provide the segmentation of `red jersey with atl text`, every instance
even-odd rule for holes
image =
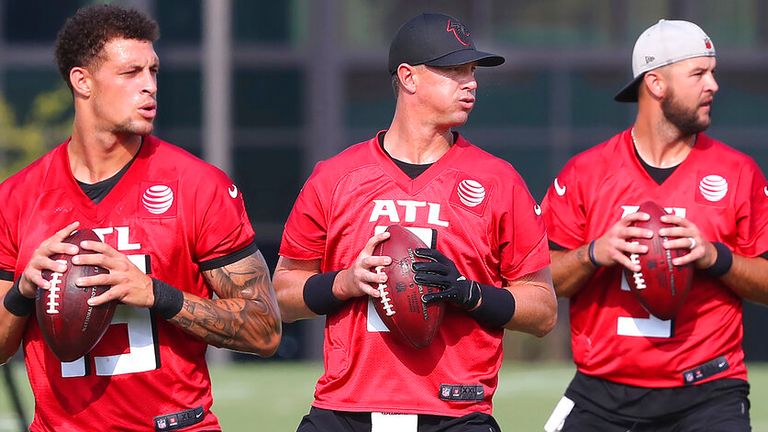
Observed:
[[[0,217],[0,268],[19,277],[35,249],[46,239],[70,223],[79,220],[81,227],[93,229],[105,242],[127,256],[141,270],[182,290],[204,298],[212,298],[212,292],[201,272],[201,267],[253,246],[254,234],[246,214],[241,194],[224,173],[178,148],[153,137],[146,137],[134,161],[105,198],[97,204],[86,196],[72,175],[66,142],[0,185],[0,202],[4,203]],[[184,431],[219,430],[218,420],[210,411],[212,403],[210,378],[205,361],[206,343],[143,309],[120,305],[105,336],[88,355],[69,363],[60,362],[46,345],[34,315],[28,319],[23,339],[26,367],[35,399],[35,416],[30,430],[56,432],[161,430],[178,424],[182,419],[171,415],[156,421],[155,417],[168,415],[200,407],[193,415],[205,418]]]
[[[483,151],[457,135],[456,142],[446,154],[415,179],[409,178],[382,149],[377,138],[353,146],[333,158],[318,164],[300,194],[286,224],[280,255],[297,260],[321,260],[322,272],[345,269],[352,265],[370,237],[393,224],[405,226],[453,260],[462,274],[481,283],[502,287],[506,282],[542,269],[549,264],[547,242],[540,208],[532,198],[522,179],[510,164]],[[444,415],[456,417],[473,412],[491,413],[491,403],[502,358],[502,329],[483,328],[465,312],[448,306],[443,322],[430,346],[418,350],[396,341],[378,317],[369,297],[350,300],[340,311],[326,317],[324,356],[325,372],[317,383],[314,406],[330,410]],[[471,388],[474,397],[461,401],[448,393]]]
[[[735,254],[754,258],[768,251],[768,183],[754,160],[726,145],[703,134],[698,135],[689,155],[662,184],[656,183],[642,166],[635,152],[630,132],[626,130],[605,142],[574,157],[558,175],[549,189],[543,203],[550,240],[567,249],[575,249],[599,237],[624,216],[637,211],[640,204],[648,200],[654,201],[668,212],[686,218],[696,225],[705,239],[726,244]],[[643,387],[673,387],[725,378],[747,379],[742,348],[742,300],[718,279],[696,272],[691,289],[682,308],[673,320],[662,320],[648,313],[629,289],[620,265],[599,269],[570,300],[571,335],[574,361],[582,373],[622,384]],[[704,378],[698,366],[709,363],[711,375]]]

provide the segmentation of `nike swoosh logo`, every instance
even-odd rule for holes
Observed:
[[[560,186],[557,178],[555,178],[554,183],[555,190],[557,194],[557,195],[562,196],[566,193],[566,186]]]
[[[200,418],[203,414],[203,412],[200,412],[195,415],[196,418]]]
[[[534,206],[534,213],[538,216],[540,216],[542,214],[542,210],[540,206],[538,204]]]
[[[231,197],[231,198],[235,199],[238,195],[238,191],[237,187],[233,184],[229,189],[228,187],[228,192]]]
[[[767,197],[768,195],[768,186],[764,187],[764,193]]]

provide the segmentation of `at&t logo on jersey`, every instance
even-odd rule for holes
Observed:
[[[465,209],[479,216],[483,214],[488,201],[489,191],[487,187],[480,181],[475,178],[471,178],[465,175],[458,177],[450,198],[450,203]]]
[[[486,194],[485,188],[478,182],[474,180],[467,179],[460,182],[457,188],[457,193],[460,201],[465,205],[469,207],[475,207],[479,205],[484,201]]]
[[[139,217],[148,218],[176,217],[176,199],[175,201],[177,187],[175,182],[171,183],[155,182],[142,182],[140,189]]]
[[[729,190],[727,180],[722,176],[715,174],[707,174],[709,175],[699,176],[700,180],[698,183],[698,192],[696,196],[696,201],[705,204],[719,204],[726,205],[728,200],[724,200]]]

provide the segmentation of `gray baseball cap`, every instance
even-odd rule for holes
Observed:
[[[647,29],[640,35],[635,44],[632,57],[633,79],[620,92],[615,95],[614,100],[621,102],[638,102],[638,86],[646,72],[674,63],[696,57],[715,57],[715,48],[711,40],[703,30],[695,24],[687,21],[662,19]]]

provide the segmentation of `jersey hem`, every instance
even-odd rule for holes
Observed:
[[[592,378],[604,380],[616,384],[644,388],[655,389],[666,388],[664,389],[691,387],[702,384],[723,379],[734,379],[746,381],[749,379],[745,370],[736,370],[731,374],[718,374],[696,382],[696,383],[687,385],[683,383],[683,375],[681,371],[679,380],[671,380],[667,378],[659,380],[649,380],[648,377],[633,379],[620,379],[610,378],[603,375],[591,374],[581,368],[577,368],[578,372],[584,375]]]
[[[395,407],[389,406],[385,407],[364,405],[357,404],[348,406],[343,404],[339,405],[314,401],[311,406],[318,408],[336,411],[355,412],[381,412],[403,414],[432,415],[458,418],[473,413],[482,413],[492,415],[492,407],[485,409],[466,409],[447,411],[430,410],[408,407]]]

